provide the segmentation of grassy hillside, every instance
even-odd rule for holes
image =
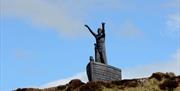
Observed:
[[[180,76],[176,76],[172,73],[164,73],[156,72],[158,73],[153,73],[152,76],[151,76],[147,78],[131,79],[127,79],[119,81],[103,82],[92,82],[84,83],[77,79],[71,80],[68,84],[55,87],[48,88],[44,89],[32,88],[19,88],[14,91],[180,91]]]

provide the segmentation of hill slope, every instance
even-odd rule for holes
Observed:
[[[151,76],[147,78],[131,79],[127,79],[119,81],[103,82],[92,82],[84,83],[77,79],[71,80],[68,84],[64,85],[62,85],[55,87],[47,88],[43,89],[33,88],[19,88],[14,91],[180,91],[180,76],[176,76],[172,73],[164,73],[156,72],[158,73],[153,73],[152,76]]]

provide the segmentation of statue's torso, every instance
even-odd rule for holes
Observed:
[[[98,35],[97,35],[96,39],[97,47],[102,48],[100,49],[104,49],[105,43],[105,35],[100,35],[102,36]]]

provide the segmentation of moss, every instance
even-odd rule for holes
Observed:
[[[163,73],[157,72],[159,73],[153,73],[153,75],[152,76],[148,78],[134,79],[125,80],[117,81],[105,82],[101,81],[97,82],[90,82],[86,83],[86,84],[77,79],[70,81],[68,84],[55,87],[48,88],[44,89],[28,88],[24,88],[20,89],[20,88],[14,91],[180,91],[180,76],[176,76],[172,73]]]
[[[162,84],[159,85],[160,89],[164,90],[173,91],[178,85],[178,83],[174,80],[169,79],[165,80]]]

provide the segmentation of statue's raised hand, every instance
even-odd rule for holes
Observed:
[[[90,26],[87,25],[83,25],[88,28]]]
[[[102,22],[102,25],[105,25],[105,22]]]

